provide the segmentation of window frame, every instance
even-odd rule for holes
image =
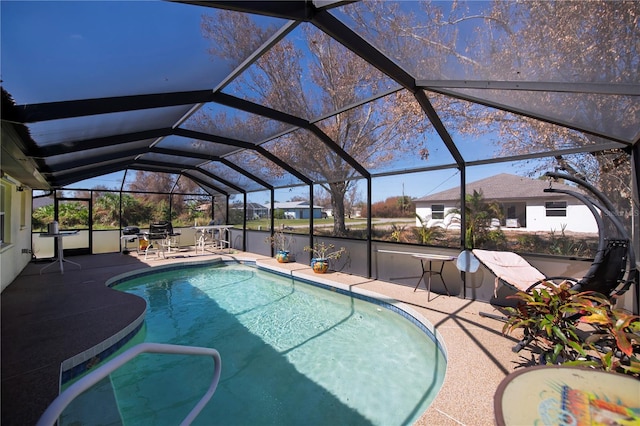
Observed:
[[[567,217],[567,201],[545,201],[545,217]]]
[[[444,220],[445,214],[445,208],[444,204],[432,204],[431,207],[431,215],[432,219],[440,220]]]

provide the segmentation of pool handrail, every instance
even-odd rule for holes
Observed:
[[[212,397],[217,387],[221,373],[221,358],[219,352],[212,348],[155,343],[141,343],[127,350],[85,376],[70,386],[57,397],[48,407],[37,422],[37,426],[47,426],[54,425],[66,407],[78,396],[131,360],[142,353],[153,353],[212,356],[214,363],[213,380],[206,393],[183,420],[181,425],[189,425],[197,416]]]

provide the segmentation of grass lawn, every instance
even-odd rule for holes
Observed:
[[[274,223],[275,229],[284,228],[293,228],[293,230],[300,232],[308,232],[309,223],[309,219],[275,219]],[[372,225],[390,227],[394,225],[400,226],[415,225],[415,219],[398,218],[394,219],[380,219],[372,218]],[[268,230],[270,226],[270,219],[260,219],[256,220],[247,221],[247,229],[254,230]],[[366,218],[345,218],[345,224],[348,229],[366,229],[367,223]],[[333,217],[321,219],[314,219],[314,227],[332,227],[334,223]]]

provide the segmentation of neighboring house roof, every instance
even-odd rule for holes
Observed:
[[[257,203],[247,203],[246,205],[246,209],[249,210],[249,209],[258,210],[262,209],[267,210],[267,207],[261,204]]]
[[[267,210],[269,209],[265,206],[261,204],[257,203],[247,203],[246,206],[246,210]],[[238,210],[242,210],[245,208],[242,206],[236,206],[231,208]]]
[[[294,202],[284,202],[274,203],[274,209],[286,209],[305,208],[309,209],[309,203],[305,201],[296,201]],[[314,204],[314,209],[320,209],[323,207],[315,205]]]
[[[534,199],[547,199],[551,198],[564,197],[564,194],[554,194],[542,192],[544,189],[549,188],[549,180],[532,179],[505,173],[501,173],[490,177],[466,184],[466,192],[469,196],[475,190],[482,193],[485,200],[511,200]],[[458,201],[460,197],[460,187],[455,187],[450,189],[416,199],[415,202],[446,201]],[[555,182],[551,186],[558,189],[568,189],[577,192],[582,192],[579,188]]]

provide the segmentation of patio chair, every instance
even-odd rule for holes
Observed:
[[[228,229],[221,228],[221,220],[211,220],[207,226],[198,228],[195,234],[195,242],[196,254],[198,254],[199,249],[203,254],[207,249],[214,250],[221,250],[227,247],[231,248],[229,242],[225,238],[225,233],[228,233]]]
[[[208,229],[197,229],[195,235],[195,251],[197,255],[199,250],[204,254],[207,247],[213,247],[215,244],[215,235],[213,231]],[[209,227],[213,225],[212,220],[209,224]]]

